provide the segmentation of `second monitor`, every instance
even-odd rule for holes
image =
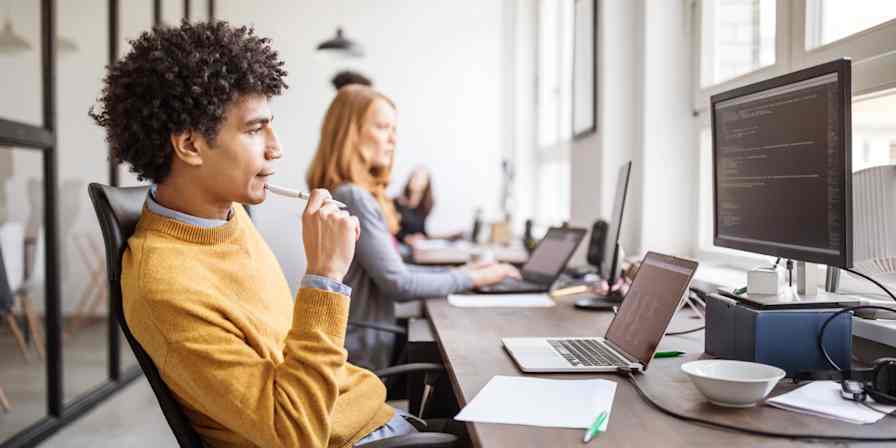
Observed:
[[[585,298],[577,300],[575,305],[577,308],[597,310],[608,310],[622,302],[623,296],[620,290],[613,287],[617,281],[620,270],[621,258],[619,241],[630,175],[633,162],[629,161],[621,166],[619,170],[612,214],[608,233],[604,246],[604,252],[600,272],[607,282],[609,291],[603,296]]]

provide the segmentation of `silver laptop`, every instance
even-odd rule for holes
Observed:
[[[537,293],[550,291],[551,286],[561,274],[588,231],[580,228],[558,227],[552,227],[534,250],[531,256],[521,270],[521,279],[507,278],[496,284],[476,288],[475,292],[481,294]]]
[[[681,302],[698,265],[695,261],[649,252],[645,257],[631,287],[604,337],[502,338],[503,345],[523,372],[610,372],[620,370],[631,370],[642,371],[646,369]]]

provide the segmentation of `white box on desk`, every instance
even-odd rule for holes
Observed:
[[[784,276],[783,269],[776,267],[760,267],[748,271],[747,278],[747,293],[753,295],[753,294],[768,295],[778,295],[784,288]]]

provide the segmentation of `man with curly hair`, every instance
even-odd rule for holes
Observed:
[[[252,30],[216,22],[155,29],[138,37],[128,55],[108,67],[98,111],[90,114],[105,131],[115,160],[127,162],[138,176],[153,183],[138,225],[121,260],[124,315],[133,333],[151,357],[197,431],[209,446],[257,446],[268,447],[321,446],[340,447],[415,431],[413,427],[385,403],[385,386],[370,372],[347,363],[344,346],[350,291],[341,281],[350,264],[360,230],[357,220],[326,201],[330,196],[325,190],[315,190],[302,215],[302,237],[309,266],[294,301],[277,260],[239,203],[259,204],[266,198],[265,185],[281,152],[273,127],[269,100],[286,89],[284,67],[267,39],[256,36]]]

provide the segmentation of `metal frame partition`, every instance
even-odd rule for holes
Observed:
[[[40,7],[41,61],[43,97],[43,126],[37,126],[0,118],[0,145],[39,151],[42,157],[44,224],[46,242],[45,247],[45,308],[47,415],[0,444],[0,448],[33,447],[80,417],[142,375],[139,366],[134,365],[123,370],[120,353],[121,347],[120,332],[113,316],[116,310],[110,310],[108,330],[108,379],[93,389],[66,403],[64,395],[63,334],[63,320],[61,304],[58,217],[59,205],[57,195],[59,185],[58,173],[56,81],[57,71],[57,16],[56,0],[41,0]],[[109,28],[109,63],[115,62],[119,54],[120,14],[120,0],[109,0],[108,24]],[[108,173],[110,185],[119,186],[119,166],[110,160]],[[161,25],[161,0],[154,0],[153,9],[154,25]],[[215,0],[208,0],[208,20],[214,20]],[[184,0],[184,15],[189,19],[191,0]]]

